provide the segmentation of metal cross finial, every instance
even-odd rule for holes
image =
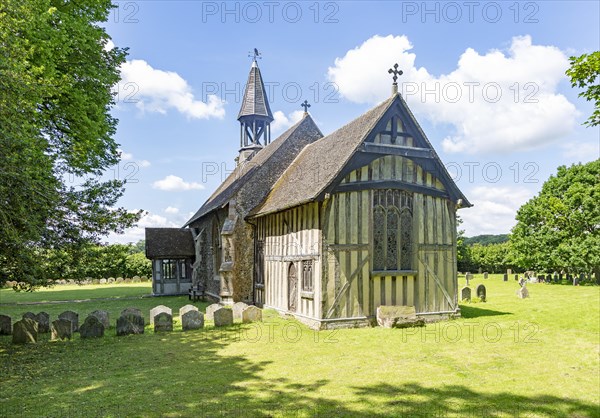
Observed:
[[[308,108],[312,106],[307,102],[309,101],[305,100],[301,105],[301,107],[304,107],[304,112],[307,113]]]
[[[390,68],[388,71],[389,74],[394,74],[393,77],[394,84],[397,84],[397,80],[398,76],[403,74],[403,72],[402,70],[398,70],[398,63],[394,64],[393,69]]]
[[[256,58],[261,59],[262,57],[257,48],[254,48],[253,51],[250,51],[248,57],[252,57],[255,62],[258,59]]]

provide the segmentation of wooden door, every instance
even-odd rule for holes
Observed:
[[[290,263],[288,271],[288,310],[292,312],[296,312],[297,306],[297,295],[298,281],[296,268],[294,263]]]

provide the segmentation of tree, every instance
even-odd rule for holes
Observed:
[[[47,269],[42,268],[44,249],[58,249],[69,252],[75,262],[87,246],[111,231],[120,232],[136,223],[141,214],[113,207],[124,192],[125,181],[101,181],[101,174],[119,161],[118,146],[113,138],[118,121],[109,114],[114,101],[111,89],[120,79],[119,66],[125,61],[126,51],[117,47],[108,51],[105,47],[110,38],[98,23],[106,21],[112,5],[110,0],[90,0],[83,2],[55,0],[2,0],[0,6],[0,145],[0,283],[9,280],[22,281],[30,288],[47,283]],[[69,178],[78,178],[77,183],[69,183]]]
[[[570,57],[571,67],[565,72],[571,79],[572,87],[587,89],[578,95],[584,98],[588,101],[594,102],[595,106],[593,113],[587,120],[585,124],[589,126],[595,126],[600,125],[600,50],[589,54],[584,54],[578,57]]]
[[[516,218],[518,222],[513,229],[510,241],[519,264],[525,267],[549,271],[562,269],[572,272],[594,272],[596,279],[600,284],[600,199],[600,159],[586,164],[575,164],[568,168],[564,166],[559,167],[556,175],[551,176],[544,184],[540,193],[526,203],[518,210]]]

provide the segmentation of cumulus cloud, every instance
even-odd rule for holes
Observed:
[[[186,182],[180,177],[173,175],[167,175],[164,179],[156,181],[152,184],[153,188],[165,191],[183,191],[203,189],[205,188],[202,184],[194,182]]]
[[[382,71],[397,62],[404,73],[399,80],[399,88],[413,111],[435,123],[448,124],[453,127],[453,134],[443,139],[442,146],[446,152],[483,153],[524,151],[548,144],[572,132],[578,112],[574,105],[557,92],[558,83],[564,79],[569,63],[567,56],[555,46],[534,45],[530,36],[514,37],[508,51],[492,50],[482,54],[469,47],[460,57],[454,71],[437,77],[429,73],[426,68],[415,66],[416,55],[410,51],[413,47],[406,36],[380,36],[376,35],[335,61],[334,65],[328,69],[329,79],[337,85],[341,95],[351,101],[361,103],[375,103],[389,96],[391,89],[390,75]]]
[[[143,112],[154,112],[164,114],[170,109],[174,109],[190,118],[201,119],[216,118],[221,119],[225,116],[224,102],[217,95],[209,95],[206,102],[196,99],[188,82],[175,72],[156,69],[143,60],[130,60],[121,65],[121,73],[122,79],[119,86],[119,92],[125,101],[133,103]]]
[[[138,165],[138,167],[142,168],[146,168],[150,166],[152,164],[147,160],[134,160],[133,154],[125,152],[121,149],[116,150],[119,152],[122,161],[131,161]]]
[[[473,236],[483,234],[502,234],[509,233],[511,229],[516,223],[515,217],[518,209],[534,195],[533,191],[520,187],[502,187],[478,186],[469,191],[467,194],[474,206],[459,211],[460,216],[464,221],[462,225],[467,236]]]
[[[286,116],[284,112],[280,111],[275,111],[273,114],[274,120],[271,125],[272,135],[272,139],[275,139],[277,135],[284,132],[287,129],[302,119],[304,112],[302,111],[294,111]]]
[[[170,220],[163,216],[146,212],[141,218],[136,227],[129,228],[122,234],[111,234],[108,238],[109,242],[114,243],[116,242],[121,243],[128,243],[130,242],[135,243],[140,240],[145,239],[145,228],[150,227],[180,227],[181,225]],[[137,212],[136,210],[131,212]]]
[[[586,163],[600,158],[600,142],[586,142],[580,141],[578,142],[571,142],[567,144],[563,145],[564,153],[563,151],[563,156],[570,161],[577,162]]]
[[[179,211],[179,209],[175,207],[170,206],[165,209],[166,214],[167,213],[172,214],[177,214]]]

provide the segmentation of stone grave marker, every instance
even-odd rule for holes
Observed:
[[[503,276],[503,280],[504,282],[508,281],[508,276],[505,272]]]
[[[36,320],[38,323],[38,333],[49,333],[50,331],[50,320],[49,322],[50,317],[48,313],[41,311],[43,312],[39,312],[36,316]]]
[[[486,293],[486,289],[484,285],[482,284],[481,284],[477,287],[476,292],[478,297],[484,302],[485,302],[487,297]]]
[[[198,311],[198,308],[194,305],[190,304],[186,304],[188,305],[185,305],[179,309],[179,317],[181,318],[186,312],[193,311]]]
[[[512,269],[507,269],[506,273],[510,276],[512,273]]]
[[[466,286],[461,289],[461,300],[466,300],[471,301],[471,288]]]
[[[136,308],[129,307],[120,312],[122,313],[119,315],[121,316],[125,316],[129,314],[132,314],[137,315],[143,317],[142,311],[140,309]]]
[[[236,302],[232,307],[234,320],[238,319],[239,320],[243,319],[242,318],[242,314],[243,310],[247,308],[248,306],[246,303],[242,302]]]
[[[25,318],[21,320],[14,323],[13,328],[12,338],[12,342],[16,344],[35,343],[37,342],[38,332],[38,323],[34,320],[29,318]]]
[[[106,284],[107,284],[107,279],[103,278],[99,280],[99,284],[103,285]]]
[[[480,274],[482,274],[482,269],[483,268],[479,267],[478,272]]]
[[[232,309],[222,307],[213,312],[214,324],[216,327],[229,326],[233,324],[233,313]]]
[[[9,316],[0,314],[0,335],[11,335],[12,333],[12,318]]]
[[[89,315],[81,326],[79,330],[81,338],[96,338],[103,337],[104,335],[105,328],[102,322],[95,316]]]
[[[222,305],[218,304],[210,304],[206,309],[205,319],[208,320],[214,320],[214,312],[219,309],[223,307]]]
[[[243,310],[242,313],[242,322],[244,323],[255,322],[262,322],[262,309],[259,308],[255,306],[249,306]]]
[[[22,315],[22,319],[30,319],[37,322],[37,315],[32,312],[26,312],[26,313]]]
[[[173,331],[173,322],[172,315],[166,311],[162,311],[153,317],[154,332],[169,331]]]
[[[172,309],[164,305],[158,305],[150,310],[150,325],[154,325],[154,318],[161,313],[165,312],[172,316]]]
[[[64,319],[69,320],[72,322],[73,326],[73,332],[78,332],[79,328],[79,316],[76,312],[70,311],[66,311],[59,314],[58,318],[60,319]]]
[[[483,275],[483,277],[484,279],[488,279],[488,272],[484,272]]]
[[[109,314],[107,311],[103,310],[97,310],[93,312],[90,315],[95,317],[101,322],[104,327],[105,331],[106,330],[110,327]]]
[[[519,279],[519,278],[518,274],[515,274],[514,277],[515,281],[518,281]]]
[[[573,284],[574,286],[578,286],[580,281],[580,278],[576,276],[573,276]]]
[[[196,309],[197,310],[188,310],[180,316],[182,323],[182,327],[183,331],[200,329],[204,327],[204,315]]]
[[[117,319],[116,328],[116,332],[117,336],[122,336],[132,334],[143,334],[145,325],[144,318],[140,315],[138,315],[133,312],[129,312],[124,315],[122,315]]]
[[[517,292],[518,297],[522,299],[529,297],[529,293],[527,287],[528,286],[522,286]]]
[[[73,331],[73,325],[71,321],[66,319],[57,319],[51,323],[51,340],[64,340],[68,339],[69,341],[72,337]]]

